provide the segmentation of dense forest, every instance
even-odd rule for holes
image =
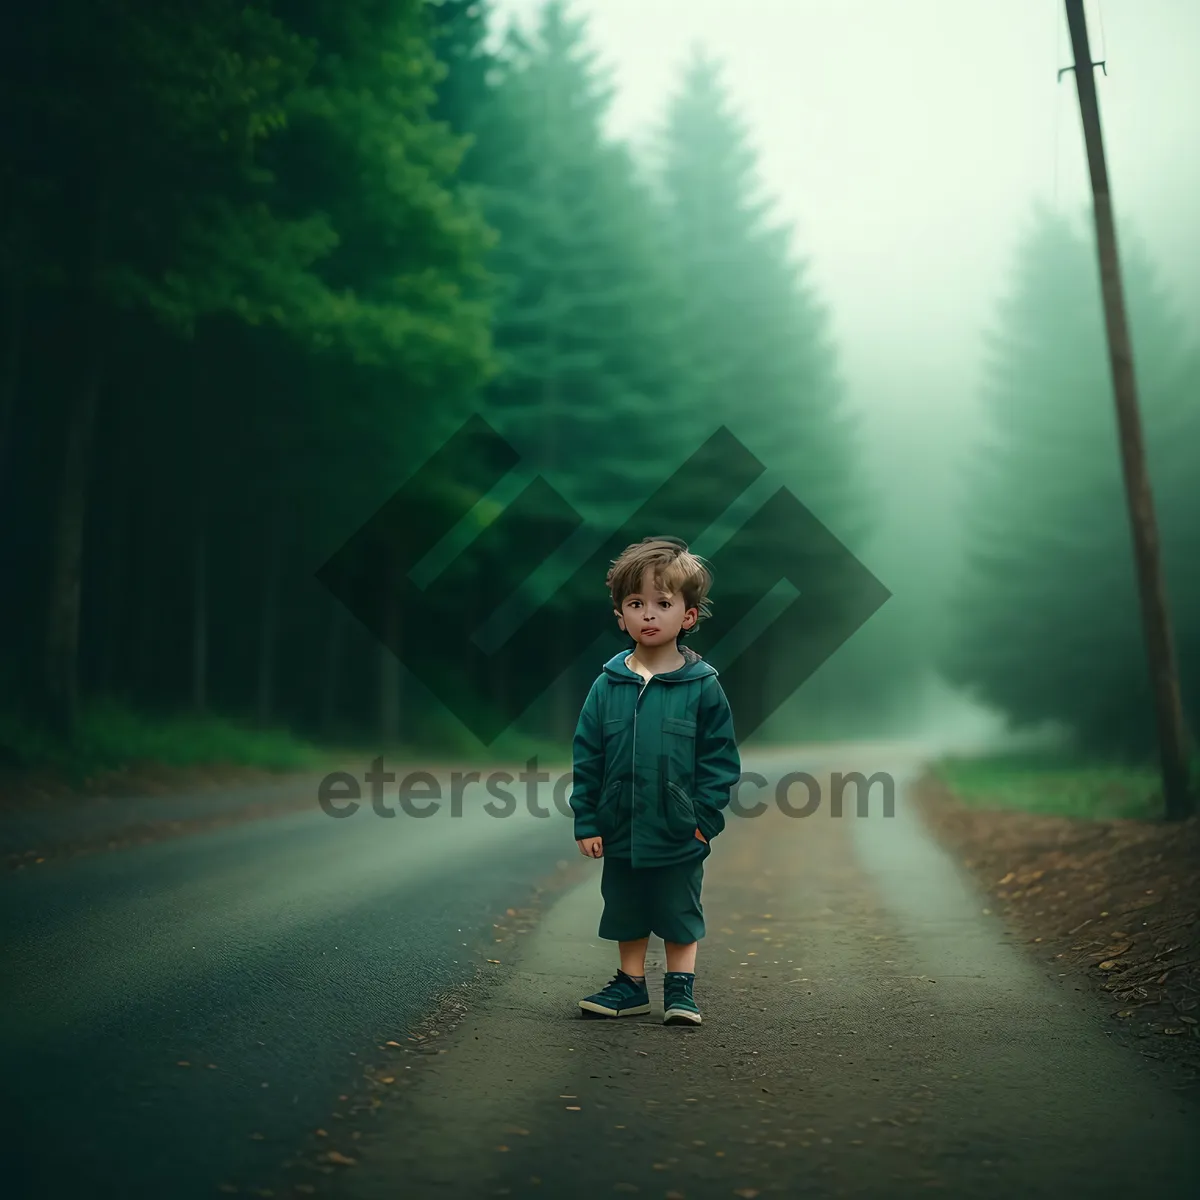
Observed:
[[[1010,285],[989,332],[984,401],[987,426],[963,477],[966,557],[953,605],[956,632],[945,653],[946,672],[1018,720],[1067,722],[1090,753],[1136,759],[1154,754],[1155,724],[1110,380],[1094,238],[1058,216],[1040,210],[1032,215],[1018,251]],[[1194,330],[1162,291],[1144,251],[1132,235],[1122,245],[1124,279],[1148,461],[1186,714],[1200,715],[1200,347]]]
[[[426,688],[320,584],[319,569],[472,414],[482,415],[518,452],[524,483],[543,477],[547,545],[561,540],[555,493],[592,529],[612,530],[723,425],[767,467],[766,489],[786,487],[865,562],[888,536],[888,498],[865,476],[859,426],[873,399],[846,395],[828,317],[793,231],[775,222],[719,61],[698,52],[684,66],[652,137],[639,152],[605,132],[611,87],[569,5],[549,0],[532,29],[500,31],[481,0],[204,0],[178,7],[143,0],[50,0],[25,14],[0,47],[0,501],[3,505],[0,655],[10,758],[33,727],[70,740],[98,709],[136,714],[202,713],[317,740],[453,745],[463,734]],[[782,729],[885,728],[932,666],[1022,721],[1058,720],[1080,728],[1093,748],[1146,750],[1149,714],[1095,271],[1089,236],[1042,221],[1022,253],[1017,285],[998,316],[988,405],[996,433],[962,478],[973,551],[963,583],[930,616],[901,595],[931,569],[918,560],[882,582],[899,595],[792,697]],[[1200,559],[1194,497],[1200,428],[1196,347],[1154,286],[1151,264],[1134,261],[1129,284],[1188,704],[1200,708]],[[436,632],[447,654],[503,601],[504,563],[529,540],[497,526],[486,555],[455,565],[459,604]],[[524,723],[536,734],[564,737],[599,661],[593,652],[567,673]],[[480,529],[496,518],[466,461],[425,498],[424,515],[471,510]],[[609,619],[601,576],[590,587],[558,588],[547,637],[582,619],[602,633]],[[768,555],[747,554],[716,596],[754,596],[778,582]],[[750,514],[727,515],[694,544],[706,554]]]

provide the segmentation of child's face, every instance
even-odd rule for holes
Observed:
[[[682,595],[664,592],[656,586],[652,569],[646,571],[640,589],[626,597],[617,615],[620,626],[631,635],[639,646],[657,646],[673,644],[681,631],[694,625],[699,613],[695,607],[687,608]]]

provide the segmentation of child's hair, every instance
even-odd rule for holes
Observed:
[[[612,564],[606,579],[614,610],[620,611],[624,601],[630,594],[639,591],[646,571],[651,568],[656,586],[670,594],[682,593],[686,608],[698,608],[698,619],[692,629],[712,614],[708,594],[712,584],[712,574],[704,561],[689,551],[685,542],[671,537],[647,537],[640,542],[629,545]],[[681,630],[679,637],[681,641],[690,630]]]

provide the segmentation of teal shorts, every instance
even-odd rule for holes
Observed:
[[[637,941],[654,933],[665,941],[688,945],[705,937],[705,925],[701,897],[704,859],[663,867],[633,868],[629,860],[607,856],[603,858],[601,890],[604,906],[599,926],[599,936],[604,940]]]

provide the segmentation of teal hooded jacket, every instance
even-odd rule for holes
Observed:
[[[681,647],[686,663],[674,672],[655,675],[648,681],[625,665],[628,650],[611,657],[589,691],[579,718],[573,744],[573,786],[570,800],[576,839],[602,837],[604,855],[629,860],[634,868],[665,866],[707,857],[712,849],[694,835],[698,828],[710,844],[725,826],[724,812],[742,772],[731,712],[715,668],[690,649]]]

